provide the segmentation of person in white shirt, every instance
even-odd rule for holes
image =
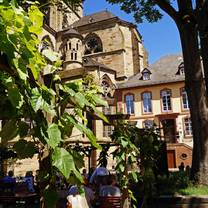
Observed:
[[[86,196],[86,191],[84,195],[83,194],[79,194],[78,187],[76,186],[72,186],[69,190],[68,194],[70,194],[67,197],[67,206],[71,208],[90,208],[88,204]]]
[[[99,196],[121,196],[121,192],[119,188],[116,185],[117,181],[116,183],[116,179],[115,175],[109,175],[108,180],[108,185],[104,185],[100,187]]]

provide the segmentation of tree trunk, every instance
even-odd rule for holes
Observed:
[[[51,172],[51,168],[49,152],[43,149],[39,156],[39,161],[40,171],[45,172],[50,174]],[[45,201],[43,197],[45,189],[50,183],[50,178],[47,179],[43,181],[40,181],[39,185],[40,193],[40,208],[47,208]]]
[[[194,145],[193,143],[193,156],[191,172],[191,178],[198,184],[204,184],[208,185],[208,131],[208,108],[205,83],[203,77],[199,47],[198,36],[198,32],[195,24],[190,21],[184,22],[181,24],[177,23],[180,35],[182,47],[184,61],[185,73],[185,85],[188,97],[190,108],[192,124]]]
[[[206,93],[208,98],[208,54],[207,56],[208,50],[208,12],[205,6],[203,12],[199,12],[198,16],[197,17],[198,26],[200,42],[201,50],[202,64],[203,62],[204,76],[205,77]]]

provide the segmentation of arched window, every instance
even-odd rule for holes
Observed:
[[[49,36],[48,35],[44,37],[43,38],[41,42],[41,44],[40,51],[43,52],[45,50],[49,49],[54,50],[53,44]]]
[[[167,89],[165,89],[161,91],[162,106],[162,111],[165,112],[170,111],[172,110],[171,103],[171,90]]]
[[[85,44],[85,55],[90,54],[101,52],[103,51],[102,42],[100,38],[95,34],[91,34],[87,36],[84,42]]]
[[[104,74],[101,79],[101,84],[103,91],[103,97],[108,98],[112,98],[113,96],[115,87],[110,78],[107,74]]]
[[[189,109],[189,105],[187,93],[184,87],[183,89],[182,87],[181,92],[182,103],[182,107],[184,110],[188,110]]]
[[[150,92],[143,92],[142,94],[143,108],[143,113],[151,113],[152,111],[152,93]]]
[[[134,114],[134,95],[132,94],[130,94],[128,95],[125,96],[126,112],[128,114]]]
[[[109,96],[110,88],[110,84],[105,80],[103,80],[101,84],[103,91],[103,96],[106,97],[111,97]]]
[[[50,7],[44,7],[44,9],[42,11],[44,15],[44,20],[43,18],[44,25],[46,25],[50,26]]]

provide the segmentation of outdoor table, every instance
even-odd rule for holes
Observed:
[[[39,200],[39,195],[36,193],[26,193],[28,194],[22,193],[17,193],[13,195],[0,195],[0,205],[2,205],[6,207],[8,206],[15,205],[17,204],[22,205],[26,208],[31,208],[34,203],[35,205],[36,200]]]

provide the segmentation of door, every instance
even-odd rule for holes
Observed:
[[[168,164],[168,168],[176,168],[175,152],[175,151],[176,150],[167,150],[167,156]]]
[[[175,119],[165,119],[161,121],[162,125],[163,131],[164,140],[169,143],[175,143],[176,141],[175,123]]]

